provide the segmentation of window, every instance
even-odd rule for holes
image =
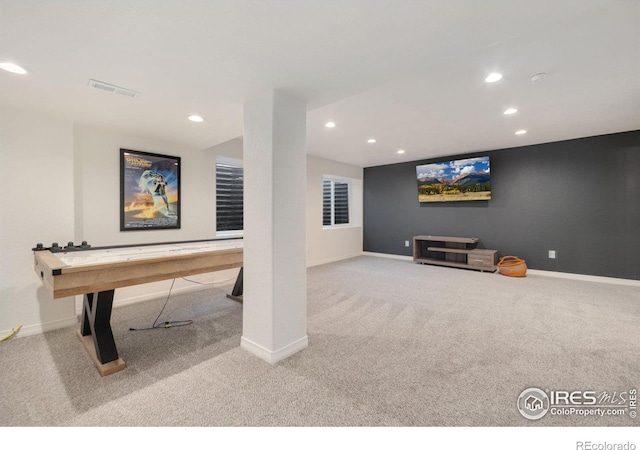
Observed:
[[[350,200],[350,183],[329,178],[323,178],[323,226],[327,227],[339,225],[346,225],[350,223],[350,216],[349,212]]]
[[[232,162],[224,160],[219,160],[216,163],[216,232],[243,231],[243,168],[240,161]]]

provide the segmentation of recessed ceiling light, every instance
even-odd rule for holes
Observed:
[[[517,131],[514,133],[517,135],[522,135],[527,133],[527,130],[522,129]]]
[[[490,74],[485,78],[485,82],[492,83],[500,80],[501,78],[502,80],[502,74],[495,72]]]
[[[325,127],[329,128],[333,128],[337,125],[333,122],[327,122],[325,125]]]
[[[519,110],[515,108],[509,108],[504,111],[505,116],[506,115],[509,115],[514,114]]]
[[[0,69],[16,74],[20,74],[23,75],[28,73],[27,70],[21,67],[16,64],[9,62],[0,62]]]
[[[198,115],[192,115],[188,116],[188,119],[194,122],[203,122],[204,120],[205,119]]]
[[[404,154],[405,152],[405,150],[403,149],[399,149],[397,152],[397,154]]]
[[[375,143],[377,142],[376,139],[371,138],[370,140],[369,138],[367,142],[370,143]]]

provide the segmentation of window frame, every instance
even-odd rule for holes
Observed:
[[[335,176],[327,175],[323,175],[322,180],[322,226],[324,230],[352,227],[354,226],[353,221],[353,199],[352,201],[353,193],[353,184],[351,179]],[[345,184],[347,187],[347,194],[348,222],[336,224],[335,221],[335,183]],[[330,217],[331,224],[325,225],[324,221],[325,205],[324,200],[325,182],[331,182]]]

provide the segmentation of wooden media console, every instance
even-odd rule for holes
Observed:
[[[414,262],[483,271],[495,272],[497,269],[497,250],[481,249],[476,248],[479,238],[473,238],[421,235],[413,237],[413,258]]]

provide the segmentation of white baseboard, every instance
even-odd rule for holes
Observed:
[[[348,259],[360,256],[362,256],[363,252],[358,252],[356,253],[350,254],[337,257],[329,258],[321,260],[310,262],[307,263],[307,268],[310,267],[326,264],[339,261]]]
[[[169,293],[169,282],[166,281],[134,286],[127,288],[122,288],[116,291],[116,297],[113,303],[113,309],[160,298],[165,298]],[[235,277],[222,282],[213,282],[207,283],[203,282],[202,284],[192,283],[186,284],[182,286],[175,286],[171,291],[171,295],[176,295],[182,293],[194,292],[212,287],[232,286],[236,279]],[[76,314],[80,315],[82,312],[82,306],[83,296],[78,296],[78,301],[76,301]],[[132,295],[126,295],[122,298],[118,298],[125,289],[129,289],[129,293],[135,293]],[[154,289],[150,292],[140,294],[140,286],[147,286],[143,289]]]
[[[384,257],[385,258],[404,260],[409,261],[413,261],[413,257],[411,256],[400,255],[381,253],[363,251],[362,254],[366,256]]]
[[[62,328],[64,328],[78,325],[78,318],[75,316],[44,323],[38,323],[38,324],[22,326],[16,335],[11,338],[23,337],[40,334]],[[5,336],[11,333],[13,330],[0,331],[0,336]]]
[[[241,338],[241,348],[242,348],[269,363],[274,364],[289,357],[298,352],[308,347],[308,337],[306,334],[305,336],[275,351],[270,350],[244,337]]]
[[[22,326],[18,333],[12,338],[23,337],[40,334],[62,328],[73,326],[77,326],[79,323],[78,319],[82,313],[82,308],[83,296],[76,296],[76,303],[74,316],[48,322]],[[155,289],[151,292],[140,295],[134,295],[114,300],[113,307],[117,308],[137,303],[165,297],[168,295],[168,289],[158,289],[161,285],[154,285]],[[224,281],[213,283],[194,284],[190,283],[183,286],[173,288],[172,295],[180,293],[192,292],[208,288],[213,286],[217,287],[232,286],[235,281],[235,278]],[[0,337],[10,334],[12,330],[0,330]],[[121,291],[116,290],[116,296]]]
[[[527,269],[527,274],[550,277],[560,278],[584,281],[631,286],[640,287],[640,280],[636,280],[617,278],[600,276],[596,276],[579,274],[560,272],[539,270],[535,269]]]
[[[167,290],[161,290],[152,292],[120,299],[114,300],[114,307],[120,307],[142,302],[166,297],[170,292]],[[171,291],[172,296],[177,294],[193,292],[208,288],[210,286],[194,284],[178,287],[174,287]],[[219,285],[215,286],[219,288]]]
[[[612,284],[633,286],[640,287],[640,280],[634,280],[618,278],[588,275],[560,272],[532,269],[528,269],[527,274],[576,280],[583,281],[595,282]],[[413,257],[409,256],[389,254],[370,252],[363,252],[363,255],[389,258],[409,261],[413,261]]]

